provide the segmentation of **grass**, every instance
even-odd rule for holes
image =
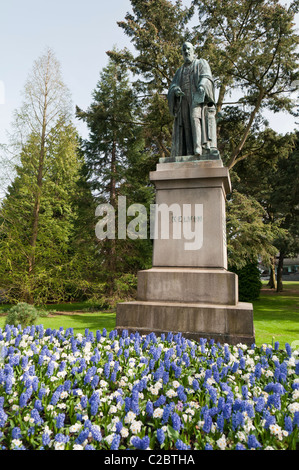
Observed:
[[[277,340],[283,347],[286,342],[291,344],[295,341],[299,341],[299,282],[284,282],[284,289],[282,293],[277,293],[267,288],[265,282],[261,292],[260,299],[253,302],[254,312],[254,322],[257,347],[264,343],[271,344]],[[74,312],[86,309],[86,303],[82,302],[80,303],[58,304],[46,306],[49,311],[66,312],[65,314],[51,316],[44,318],[40,318],[36,323],[42,323],[45,328],[58,329],[60,327],[67,328],[72,327],[75,334],[80,333],[84,333],[86,328],[94,332],[105,329],[109,332],[115,328],[115,313],[102,312],[67,314],[67,312]],[[0,327],[4,327],[5,319],[3,315],[0,319]],[[0,306],[0,311],[5,307]]]
[[[282,346],[287,342],[290,344],[295,341],[299,341],[299,282],[291,282],[285,281],[283,284],[284,290],[278,293],[267,288],[265,282],[259,300],[253,302],[254,312],[254,322],[256,337],[256,345],[264,343],[272,344],[272,341],[278,341]]]

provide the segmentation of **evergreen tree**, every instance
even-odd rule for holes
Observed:
[[[16,176],[12,184],[8,188],[7,193],[1,205],[0,251],[1,255],[0,271],[1,287],[10,301],[22,301],[39,303],[64,300],[68,299],[67,290],[67,284],[70,279],[70,267],[71,263],[70,242],[73,233],[76,216],[73,206],[73,201],[81,162],[76,153],[77,143],[77,135],[73,125],[60,120],[55,127],[48,133],[43,162],[42,189],[39,193],[39,201],[38,224],[34,247],[34,265],[32,265],[32,238],[36,213],[36,195],[40,189],[38,178],[40,155],[40,138],[35,134],[30,135],[21,152],[19,165],[15,168]]]
[[[279,253],[277,272],[277,291],[283,291],[282,277],[284,258],[297,256],[299,252],[299,207],[298,205],[299,197],[299,135],[297,132],[296,146],[287,159],[281,159],[278,161],[277,170],[274,176],[273,190],[271,196],[271,203],[274,212],[281,221],[281,227],[285,230],[275,241],[275,245]]]
[[[152,169],[153,161],[146,151],[143,128],[140,124],[141,113],[136,94],[129,81],[128,75],[124,67],[117,64],[111,59],[100,75],[100,79],[93,93],[93,101],[87,111],[77,108],[77,117],[85,121],[89,130],[89,138],[82,141],[81,149],[85,157],[87,175],[96,203],[109,203],[116,211],[117,217],[118,197],[124,195],[127,199],[127,206],[135,203],[149,205],[153,197],[153,191],[148,179],[149,170]],[[119,240],[117,230],[118,220],[116,217],[116,239],[97,240],[99,253],[102,279],[106,284],[110,295],[114,289],[118,273],[136,273],[137,269],[147,266],[151,257],[151,242],[147,239],[130,240],[126,236]]]

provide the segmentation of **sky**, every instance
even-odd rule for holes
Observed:
[[[0,0],[0,143],[7,143],[7,134],[10,130],[14,110],[20,108],[22,101],[22,93],[26,80],[35,60],[41,56],[46,47],[50,47],[54,52],[61,65],[63,80],[71,92],[73,103],[73,109],[77,105],[82,109],[87,109],[92,100],[92,93],[96,86],[102,69],[108,62],[106,51],[112,49],[115,44],[119,48],[130,47],[129,39],[116,22],[123,20],[127,11],[131,11],[131,5],[130,0],[50,0]],[[274,116],[266,114],[270,121],[270,126],[282,134],[293,131],[296,127],[295,120],[287,114],[281,114]],[[85,125],[81,121],[75,120],[75,124],[79,132],[83,137],[87,136]],[[190,1],[184,0],[185,4],[189,5]]]
[[[0,0],[0,80],[5,89],[5,99],[0,106],[0,144],[6,140],[6,131],[10,129],[14,110],[21,107],[22,101],[22,92],[27,78],[32,68],[34,61],[42,55],[46,47],[51,47],[61,65],[63,80],[71,92],[74,108],[76,104],[84,110],[91,104],[91,95],[99,79],[100,71],[108,64],[108,57],[106,51],[112,49],[115,44],[120,48],[130,45],[129,41],[116,21],[123,20],[127,11],[130,11],[130,0],[32,0]],[[79,127],[79,120],[74,123]]]

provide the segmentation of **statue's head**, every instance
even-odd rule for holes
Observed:
[[[184,42],[183,46],[182,47],[182,52],[184,59],[185,63],[190,63],[194,60],[195,56],[194,49],[193,45],[189,42]]]

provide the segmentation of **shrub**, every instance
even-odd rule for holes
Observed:
[[[230,270],[234,272],[238,275],[239,285],[239,300],[245,302],[250,302],[259,298],[260,292],[262,285],[260,278],[260,272],[257,266],[257,263],[247,263],[244,267],[240,269],[233,268]]]
[[[6,320],[6,325],[11,325],[16,326],[21,325],[22,329],[26,327],[33,324],[39,316],[46,316],[48,313],[38,310],[34,306],[24,302],[21,302],[16,305],[8,310]]]

